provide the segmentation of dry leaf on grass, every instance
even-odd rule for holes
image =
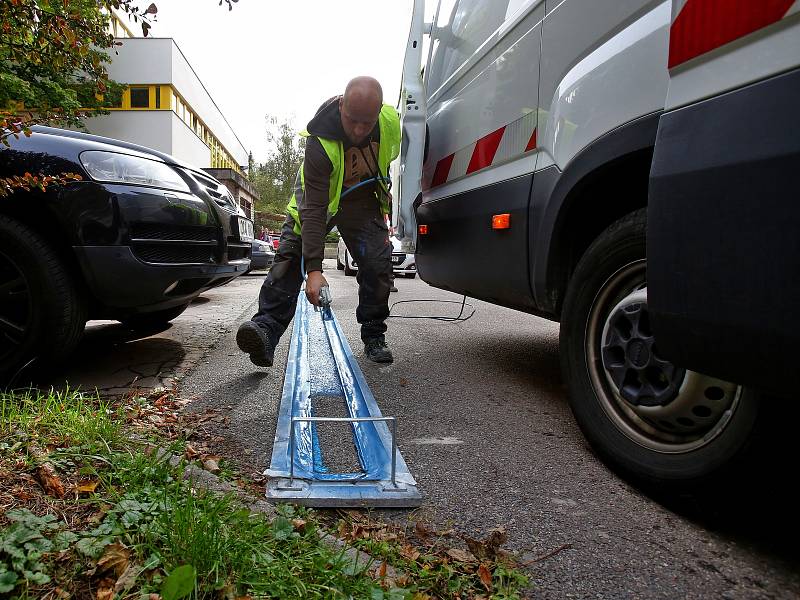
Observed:
[[[416,561],[420,556],[420,552],[415,549],[409,545],[404,545],[400,551],[400,555],[407,559],[412,561]]]
[[[467,536],[462,536],[470,551],[474,556],[481,560],[486,559],[495,559],[498,555],[500,546],[507,541],[507,534],[504,527],[498,527],[490,530],[488,536],[483,540],[476,540]]]
[[[380,566],[378,572],[378,577],[382,579],[386,577],[387,571],[387,562],[383,561]]]
[[[214,473],[219,472],[220,468],[218,462],[218,456],[216,461],[214,458],[209,457],[202,461],[203,467],[208,471]]]
[[[51,496],[59,498],[64,498],[65,491],[63,483],[57,474],[52,464],[48,463],[44,463],[37,467],[36,472],[37,479],[46,493]]]
[[[476,562],[475,557],[471,553],[458,549],[453,548],[448,550],[447,550],[446,554],[454,560],[458,562],[465,563],[471,563]]]
[[[487,591],[490,592],[492,591],[492,576],[489,570],[485,565],[481,564],[478,569],[478,575],[482,583]]]
[[[198,450],[191,444],[187,443],[185,449],[184,455],[188,460],[192,460],[200,454]]]
[[[93,481],[87,481],[81,482],[76,486],[76,490],[79,494],[82,493],[93,493],[97,487],[100,481],[95,480]]]
[[[307,524],[306,520],[297,518],[298,519],[292,519],[291,522],[295,530],[299,531],[300,533],[304,532]]]
[[[427,538],[436,532],[429,528],[418,520],[415,524],[415,530],[418,535],[423,538]]]
[[[97,561],[97,568],[99,572],[112,572],[118,579],[129,566],[130,551],[127,547],[120,543],[113,543],[106,547],[102,557]]]
[[[116,595],[114,588],[114,582],[108,579],[104,579],[98,586],[96,596],[97,600],[112,600]]]
[[[116,593],[126,592],[132,588],[135,583],[138,576],[142,571],[142,567],[133,564],[129,564],[119,577],[114,588]]]

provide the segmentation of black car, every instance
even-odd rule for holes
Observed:
[[[30,137],[9,138],[10,148],[0,147],[0,177],[28,174],[54,175],[69,172],[79,174],[82,180],[40,190],[18,191],[0,200],[0,387],[28,362],[47,366],[68,355],[77,343],[88,319],[115,319],[134,327],[163,324],[181,314],[195,297],[205,290],[224,284],[249,269],[253,224],[239,209],[225,186],[209,175],[166,154],[129,143],[81,133],[37,126]]]

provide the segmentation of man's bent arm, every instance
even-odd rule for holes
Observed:
[[[308,137],[305,153],[304,166],[305,196],[298,206],[301,222],[302,250],[306,272],[322,271],[322,263],[324,256],[324,239],[327,232],[327,214],[328,210],[330,178],[332,170],[331,163],[318,139],[314,137]]]

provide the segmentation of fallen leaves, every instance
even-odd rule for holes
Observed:
[[[39,465],[36,469],[36,475],[37,479],[44,490],[49,495],[61,499],[65,497],[65,491],[64,486],[55,469],[48,461]]]
[[[500,546],[507,541],[507,533],[504,527],[497,527],[490,530],[487,536],[482,540],[477,540],[465,535],[461,536],[472,554],[480,560],[488,559],[493,560],[497,557],[500,552]]]
[[[209,456],[204,458],[202,462],[204,468],[208,471],[212,473],[218,473],[220,470],[219,464],[220,456]]]
[[[484,564],[480,564],[477,571],[478,576],[481,582],[486,590],[491,593],[492,589],[492,575],[488,569]]]
[[[117,579],[123,574],[128,567],[131,554],[130,550],[122,544],[118,542],[107,546],[102,556],[97,562],[97,573],[112,573]]]
[[[100,481],[94,480],[87,480],[89,481],[79,482],[75,489],[77,493],[82,494],[89,494],[93,493],[96,489]]]
[[[48,461],[48,453],[39,446],[35,441],[31,440],[28,444],[28,451],[33,458],[39,463],[35,470],[36,478],[45,492],[49,495],[60,499],[64,497],[65,493],[64,485],[57,473],[54,466]]]
[[[498,565],[513,567],[518,564],[509,553],[500,548],[509,539],[505,527],[490,528],[482,539],[477,539],[458,533],[451,529],[439,530],[420,521],[415,522],[412,529],[374,521],[368,516],[358,511],[339,511],[344,518],[338,522],[338,535],[345,540],[357,543],[362,540],[394,541],[392,553],[411,564],[393,566],[408,571],[406,575],[393,574],[387,577],[388,566],[384,559],[374,571],[374,576],[385,590],[394,585],[402,585],[407,576],[409,582],[421,577],[430,582],[432,578],[441,577],[444,592],[447,588],[446,581],[455,575],[472,577],[472,587],[466,597],[476,600],[488,598],[496,592],[493,572]],[[460,542],[466,545],[467,549],[452,546]],[[384,554],[372,555],[382,560]],[[429,596],[419,595],[420,600]],[[371,546],[364,546],[369,552]]]
[[[470,553],[466,551],[455,548],[451,548],[447,550],[446,554],[451,558],[457,562],[466,563],[473,563],[477,562],[476,558]]]

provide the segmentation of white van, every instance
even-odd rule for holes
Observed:
[[[613,465],[641,481],[677,488],[708,483],[739,461],[754,434],[766,402],[756,389],[781,390],[780,376],[788,377],[789,353],[762,351],[771,335],[781,349],[800,342],[797,317],[776,334],[776,325],[800,306],[797,196],[800,17],[796,2],[745,3],[732,0],[710,4],[697,0],[440,0],[433,23],[424,24],[424,2],[417,0],[406,55],[401,106],[404,140],[397,185],[396,225],[406,247],[414,252],[420,277],[432,285],[561,322],[562,366],[576,420],[596,450]],[[776,156],[785,169],[764,169],[795,202],[771,198],[776,212],[765,219],[753,219],[753,187],[766,183],[740,175],[721,198],[713,196],[721,175],[729,180],[737,165],[754,166]],[[744,305],[756,310],[772,289],[786,295],[768,306],[787,311],[766,317],[767,327],[752,329],[760,314],[736,320]],[[736,119],[755,135],[765,120],[769,139],[740,141],[733,159],[715,135],[729,143]],[[658,312],[650,312],[646,256],[657,254]],[[731,197],[743,199],[722,231],[714,228],[713,218]],[[768,84],[759,98],[744,95],[719,119],[730,91]],[[732,327],[720,359],[706,359],[720,327]],[[705,336],[688,337],[698,320],[715,314],[729,319],[699,329]],[[740,234],[759,245],[744,251],[734,243],[718,244]],[[680,111],[719,98],[714,110],[690,115]],[[706,171],[701,188],[692,187],[692,163]],[[703,126],[707,138],[693,150],[693,129]],[[736,270],[743,263],[754,280],[743,283]],[[766,100],[771,92],[781,95],[773,115]],[[659,230],[659,249],[645,235],[647,228]],[[730,304],[731,281],[739,284],[735,303]],[[672,184],[680,184],[681,198],[670,196]],[[427,56],[422,54],[424,34],[430,35]],[[469,251],[479,239],[482,255]],[[692,281],[693,289],[674,282]]]

